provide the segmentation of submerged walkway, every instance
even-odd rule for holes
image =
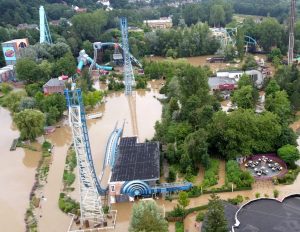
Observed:
[[[218,180],[218,184],[212,187],[218,188],[222,187],[225,183],[225,174],[226,176],[225,168],[226,164],[224,160],[220,160],[219,167]]]
[[[58,207],[59,194],[60,194],[62,186],[62,181],[66,157],[68,149],[70,145],[70,141],[66,141],[67,139],[65,135],[67,128],[63,127],[64,128],[57,129],[55,134],[50,135],[48,139],[55,146],[52,153],[53,159],[51,166],[50,164],[49,172],[47,180],[48,183],[43,187],[43,192],[44,200],[41,200],[41,204],[40,215],[37,215],[38,221],[39,231],[46,232],[60,232],[68,228],[71,218],[62,212]],[[63,144],[60,143],[64,140]],[[52,225],[51,227],[48,225]]]

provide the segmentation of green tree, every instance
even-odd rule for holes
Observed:
[[[181,207],[186,208],[189,204],[190,201],[188,197],[188,193],[184,191],[181,191],[179,194],[178,202],[180,206],[183,206]]]
[[[19,105],[19,110],[21,111],[27,109],[34,109],[36,105],[36,102],[34,98],[30,97],[25,97],[21,99]]]
[[[46,82],[50,79],[52,75],[53,67],[52,63],[48,62],[47,60],[43,60],[41,63],[40,65],[39,63],[39,69],[42,70],[43,74],[43,78],[42,80]]]
[[[254,55],[247,55],[246,57],[243,65],[242,68],[244,71],[250,69],[250,68],[254,69],[252,68],[257,68],[258,66],[258,65],[253,56]]]
[[[28,95],[28,96],[33,97],[39,92],[41,92],[41,88],[39,84],[37,83],[32,83],[34,84],[29,84],[25,86],[25,89]]]
[[[14,121],[16,124],[21,133],[20,136],[22,140],[30,139],[31,141],[35,140],[35,138],[43,134],[44,130],[45,121],[45,117],[43,113],[37,110],[27,109],[25,109],[25,110],[15,114],[14,119]]]
[[[236,50],[234,46],[230,44],[228,44],[225,48],[224,53],[225,59],[228,61],[232,61],[236,56]]]
[[[298,136],[296,134],[288,125],[283,125],[282,127],[280,136],[277,138],[277,142],[276,143],[277,147],[281,147],[287,144],[296,145],[297,145],[297,141],[296,141]]]
[[[249,155],[255,152],[268,152],[277,148],[277,141],[281,135],[282,128],[279,122],[278,116],[270,112],[266,112],[263,114],[257,114],[252,110],[248,110],[239,109],[227,115],[223,112],[218,112],[213,115],[212,122],[208,127],[208,133],[209,137],[208,141],[210,145],[209,149],[215,151],[227,159],[233,159],[239,156]]]
[[[240,27],[237,31],[236,41],[236,45],[239,58],[242,59],[243,59],[244,55],[244,42],[245,38],[243,37],[245,37],[244,30],[241,28]]]
[[[239,107],[245,109],[251,109],[254,107],[255,101],[253,95],[253,87],[248,85],[249,86],[244,86],[240,89],[235,91],[232,98],[232,102],[237,104],[238,106]]]
[[[206,220],[204,224],[204,232],[227,232],[228,230],[227,222],[225,217],[224,210],[224,206],[222,202],[218,196],[214,194],[212,194],[208,206],[208,212],[206,216]]]
[[[206,131],[203,129],[199,129],[199,130],[188,135],[185,140],[185,148],[186,152],[189,156],[196,164],[201,163],[204,167],[208,167],[209,165],[208,146],[207,140],[208,136]]]
[[[216,5],[218,4],[214,5],[213,5],[210,10],[210,23],[214,25],[214,27],[217,26],[219,27],[222,26],[220,25],[225,23],[225,13],[224,9],[222,5]]]
[[[174,168],[170,167],[167,181],[170,182],[174,182],[176,179],[176,172]]]
[[[293,167],[295,164],[295,160],[296,162],[299,158],[300,160],[300,155],[298,150],[296,146],[288,144],[287,144],[277,150],[277,153],[279,156],[281,158],[289,165]]]
[[[267,96],[273,94],[277,93],[276,92],[280,90],[280,87],[275,79],[271,79],[267,86],[265,90],[265,92]]]
[[[287,93],[284,91],[278,91],[271,95],[269,95],[267,96],[265,104],[266,109],[278,115],[281,120],[282,123],[287,123],[286,121],[291,115],[291,108],[290,101],[289,101]]]
[[[156,232],[167,232],[168,230],[168,224],[163,217],[161,211],[158,207],[154,201],[141,201],[141,202],[134,204],[132,214],[129,230],[131,232],[149,231]]]
[[[8,94],[3,97],[2,104],[4,107],[8,107],[10,111],[14,112],[18,112],[19,111],[19,107],[21,99],[22,99],[27,96],[26,92],[23,90],[19,91],[12,91]]]
[[[266,17],[258,27],[258,35],[260,39],[260,43],[264,49],[264,50],[269,51],[270,51],[270,48],[274,46],[279,46],[282,40],[283,31],[282,26],[283,25],[280,25],[276,19],[269,17],[267,19]]]
[[[72,54],[70,53],[66,53],[63,57],[56,61],[54,67],[54,75],[56,76],[65,75],[72,76],[76,71],[76,63],[74,58]]]
[[[51,110],[53,110],[56,112],[58,111],[58,113],[59,114],[55,113],[56,117],[56,121],[58,121],[61,117],[66,109],[66,101],[64,95],[58,94],[51,94],[51,95],[43,97],[42,98],[42,95],[40,100],[38,96],[35,97],[40,109],[41,109],[42,112],[47,113],[51,112]],[[49,113],[53,116],[55,114],[53,113]],[[54,108],[52,108],[54,107],[57,109],[55,111]]]
[[[83,48],[86,52],[86,53],[90,55],[93,54],[93,45],[89,40],[85,40],[82,44],[82,50]]]
[[[60,117],[60,115],[59,117],[60,113],[57,108],[58,107],[52,106],[50,106],[47,113],[46,114],[46,123],[47,125],[51,125],[55,124]]]
[[[100,102],[101,102],[101,101],[103,97],[103,93],[99,91],[94,91],[92,92],[84,93],[83,96],[84,105],[87,106],[89,106],[93,108],[94,107]]]
[[[36,63],[30,59],[26,58],[25,58],[17,60],[16,69],[17,78],[28,83],[33,83],[37,82],[43,78],[43,73],[42,71]]]
[[[283,56],[280,49],[279,48],[276,48],[272,49],[270,53],[268,55],[268,60],[272,62],[274,61],[275,57],[279,58],[280,60],[284,57]]]
[[[4,94],[6,95],[7,94],[13,89],[11,85],[7,83],[1,83],[0,86],[0,91]]]
[[[102,32],[108,21],[107,13],[104,10],[100,9],[102,10],[97,10],[91,13],[79,14],[75,15],[72,19],[73,28],[76,35],[79,35],[82,41],[88,40],[93,41],[98,41],[96,40],[100,38]]]
[[[250,76],[245,73],[243,73],[238,82],[238,87],[239,89],[245,86],[253,86],[253,83],[250,77]]]

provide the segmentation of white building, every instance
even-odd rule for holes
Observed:
[[[155,29],[164,29],[171,28],[172,26],[172,18],[170,17],[164,17],[162,18],[161,18],[157,20],[145,20],[142,22],[150,27],[150,28]]]
[[[254,82],[257,87],[260,88],[261,88],[265,77],[265,73],[264,75],[261,71],[253,69],[253,70],[239,71],[220,71],[216,73],[217,77],[226,77],[235,79],[236,82],[238,82],[240,78],[244,73],[250,76]]]

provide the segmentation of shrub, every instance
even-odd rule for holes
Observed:
[[[185,216],[185,212],[184,208],[179,205],[175,206],[173,210],[169,212],[168,211],[168,216],[171,217],[181,217]]]
[[[175,225],[175,231],[178,232],[184,232],[184,223],[182,222],[176,222]]]
[[[291,167],[295,165],[295,161],[296,161],[300,158],[300,154],[296,146],[288,144],[287,144],[278,149],[277,154],[278,152],[279,157],[284,160],[287,164],[291,166]]]
[[[268,194],[264,194],[264,197],[269,198],[269,195]]]
[[[298,175],[300,171],[300,167],[297,168],[293,170],[289,170],[288,173],[286,173],[283,177],[279,178],[278,177],[278,182],[281,184],[292,184],[294,182]]]
[[[77,165],[77,159],[76,154],[74,150],[72,150],[69,152],[69,156],[68,154],[66,162],[68,164],[69,168],[70,171],[72,172]]]
[[[279,195],[279,191],[276,189],[274,189],[273,192],[274,198],[277,198]]]
[[[237,162],[233,160],[231,160],[226,163],[226,177],[228,181],[235,184],[237,188],[244,187],[250,187],[254,181],[254,179],[252,175],[251,175],[249,171],[242,171],[239,166]]]
[[[197,214],[196,219],[196,221],[199,222],[203,221],[205,216],[205,212],[201,211]]]
[[[169,172],[168,178],[167,181],[170,182],[174,182],[176,179],[176,173],[173,167],[170,167]]]
[[[80,210],[80,206],[79,203],[69,197],[67,197],[64,193],[60,193],[60,196],[58,204],[59,204],[59,207],[63,212],[68,213],[72,213],[74,214],[79,215]]]
[[[65,171],[64,170],[63,179],[67,186],[71,186],[75,180],[75,174],[71,172]]]
[[[42,149],[44,152],[48,152],[48,149],[51,149],[52,146],[50,142],[46,141],[44,141],[42,145]]]
[[[243,202],[244,198],[243,200],[243,196],[239,195],[235,196],[237,197],[230,199],[230,197],[227,201],[231,203],[232,204],[237,205]]]
[[[188,196],[191,197],[197,197],[201,195],[201,187],[197,186],[193,186],[188,192]]]
[[[258,198],[260,198],[260,193],[256,192],[258,193],[255,193],[255,197]]]
[[[218,182],[218,178],[219,164],[219,160],[215,159],[210,159],[210,166],[209,168],[205,170],[204,179],[202,183],[203,186],[205,187],[209,187],[217,184]]]
[[[105,205],[102,207],[103,211],[104,214],[108,214],[109,210],[109,206],[107,205]]]
[[[10,85],[6,83],[2,83],[0,86],[0,89],[2,93],[6,95],[7,94],[12,90],[12,89],[11,85]]]

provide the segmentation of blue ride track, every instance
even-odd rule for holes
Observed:
[[[81,89],[77,89],[70,91],[66,89],[64,93],[66,97],[67,102],[67,106],[80,106],[80,114],[85,147],[87,159],[89,163],[91,174],[99,195],[106,195],[108,188],[102,188],[100,184],[104,173],[105,168],[108,166],[113,169],[117,155],[117,151],[119,140],[122,136],[124,124],[122,128],[117,128],[117,124],[109,137],[106,147],[105,156],[101,174],[98,179],[94,166],[89,139],[84,107],[82,97]],[[155,194],[161,194],[185,190],[185,191],[191,189],[193,185],[189,182],[171,183],[164,183],[159,185],[151,186],[151,187],[145,182],[141,180],[135,180],[133,181],[125,182],[120,193],[128,195],[132,197],[140,195],[145,196],[149,196]]]

